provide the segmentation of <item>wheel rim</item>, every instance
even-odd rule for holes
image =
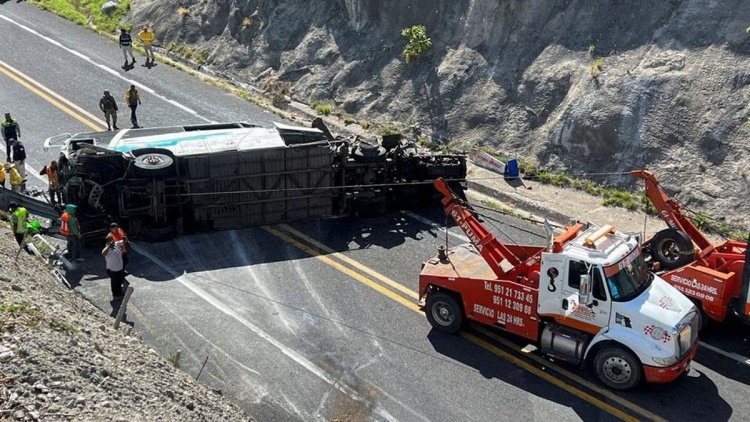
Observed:
[[[448,326],[452,324],[455,319],[455,315],[453,309],[445,302],[437,302],[433,307],[433,317],[440,325],[444,326]]]
[[[627,361],[620,357],[615,356],[605,359],[603,366],[603,371],[606,377],[611,381],[618,384],[626,383],[632,377],[632,367]]]
[[[659,248],[662,256],[667,260],[671,262],[676,262],[680,257],[681,253],[679,248],[677,244],[674,240],[670,239],[665,239],[660,243]]]

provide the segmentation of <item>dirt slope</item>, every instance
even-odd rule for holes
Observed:
[[[17,245],[5,228],[0,233],[0,420],[91,421],[233,421],[252,420],[236,406],[193,380],[191,376],[175,369],[133,334],[127,335],[128,325],[121,325],[119,330],[112,329],[114,320],[54,279],[43,263],[23,252],[15,262]]]

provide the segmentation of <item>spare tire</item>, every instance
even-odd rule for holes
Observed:
[[[692,262],[695,258],[692,241],[686,233],[680,230],[674,229],[666,229],[657,233],[650,241],[650,247],[652,258],[658,262],[663,270],[668,270],[678,268]]]
[[[134,172],[142,176],[151,177],[163,176],[172,173],[174,166],[174,156],[172,152],[166,149],[158,148],[144,148],[130,151],[135,158],[134,165]]]

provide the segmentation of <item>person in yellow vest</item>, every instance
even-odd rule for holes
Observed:
[[[24,181],[17,169],[13,165],[12,163],[6,163],[5,168],[9,175],[11,190],[17,193],[22,193],[22,188]]]
[[[4,189],[5,187],[5,167],[3,163],[1,161],[0,164],[0,184]]]
[[[26,208],[20,206],[15,202],[10,202],[8,210],[11,213],[10,220],[11,229],[19,246],[24,248],[28,253],[29,250],[25,243],[25,239],[28,228],[28,212]]]
[[[149,30],[148,26],[143,26],[142,30],[136,35],[143,45],[145,51],[146,57],[146,61],[145,66],[149,68],[149,59],[153,66],[154,60],[154,56],[152,44],[155,37],[154,32]]]

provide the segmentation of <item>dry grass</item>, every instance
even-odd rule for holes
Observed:
[[[183,6],[179,6],[181,7],[178,7],[177,12],[179,16],[184,18],[184,17],[188,16],[190,12],[189,9]]]

